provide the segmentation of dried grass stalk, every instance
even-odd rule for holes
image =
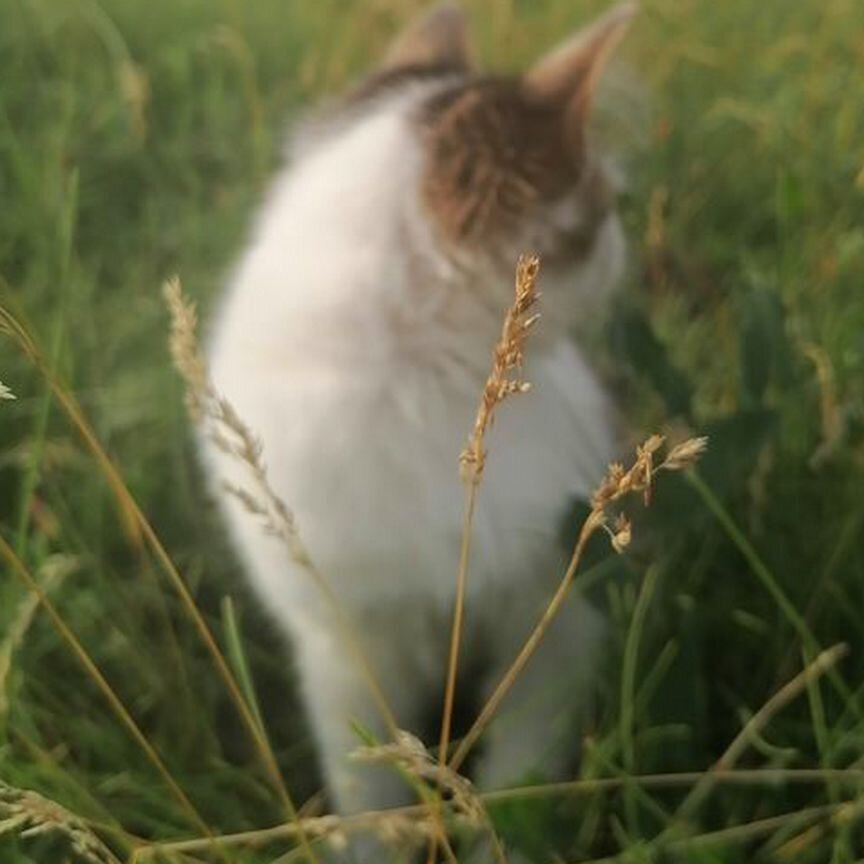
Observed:
[[[430,791],[436,787],[443,793],[448,801],[450,811],[467,825],[477,829],[490,827],[482,802],[467,779],[454,771],[447,769],[442,771],[438,762],[434,759],[420,739],[405,731],[399,731],[394,742],[388,744],[358,748],[352,755],[354,759],[369,762],[381,762],[394,764],[412,776],[420,779],[430,786]]]
[[[539,318],[539,314],[533,312],[540,296],[536,288],[540,265],[537,256],[521,256],[517,263],[515,283],[515,299],[505,316],[500,338],[494,349],[492,370],[485,384],[472,431],[467,445],[460,457],[462,479],[476,485],[481,479],[486,460],[485,437],[494,420],[496,407],[513,394],[528,392],[531,385],[519,377],[523,364],[525,343],[530,330]]]
[[[500,337],[493,351],[492,369],[485,383],[468,443],[460,456],[460,473],[466,488],[459,567],[457,581],[439,745],[439,757],[442,767],[446,764],[458,671],[458,661],[463,623],[467,576],[477,490],[484,471],[487,451],[485,443],[486,433],[494,421],[496,409],[506,399],[514,394],[527,392],[531,385],[519,377],[524,359],[524,351],[528,334],[540,316],[534,311],[540,297],[537,286],[540,265],[538,256],[520,256],[516,268],[514,301],[506,312]]]
[[[0,720],[7,715],[10,708],[7,691],[7,682],[12,669],[14,656],[23,643],[40,605],[40,597],[34,593],[28,593],[21,601],[7,627],[6,633],[0,644]],[[39,571],[39,581],[45,593],[50,595],[65,577],[73,573],[80,567],[80,561],[75,556],[56,554],[45,559]]]
[[[0,836],[10,833],[27,839],[47,834],[55,834],[63,837],[77,856],[88,864],[120,864],[119,860],[92,830],[83,819],[57,803],[31,790],[24,790],[11,786],[0,780]]]
[[[179,279],[175,277],[165,283],[163,291],[171,317],[171,326],[169,343],[173,363],[186,384],[185,404],[193,421],[202,427],[216,446],[247,467],[250,484],[248,488],[227,484],[223,487],[251,513],[259,519],[266,532],[280,538],[289,550],[293,560],[320,582],[320,577],[300,536],[294,515],[272,488],[268,480],[261,443],[229,402],[217,392],[209,377],[206,364],[199,347],[197,335],[198,321],[195,306],[184,297]]]
[[[658,454],[665,443],[665,437],[654,434],[636,448],[636,459],[627,470],[621,463],[612,463],[607,470],[607,474],[591,496],[591,510],[584,522],[566,571],[555,593],[517,656],[487,701],[474,723],[460,743],[449,763],[451,770],[458,769],[493,717],[501,703],[536,650],[552,621],[560,610],[574,580],[588,542],[598,530],[606,531],[616,552],[623,553],[632,540],[632,527],[628,518],[620,513],[612,515],[612,506],[627,496],[641,493],[645,506],[650,503],[654,479],[659,471],[678,471],[688,469],[696,463],[707,447],[707,438],[691,438],[671,448],[664,459],[658,461]]]
[[[520,377],[528,333],[540,317],[534,310],[540,297],[537,286],[540,265],[538,256],[520,256],[517,263],[515,277],[515,298],[505,315],[500,337],[493,351],[492,368],[484,386],[472,430],[466,447],[460,455],[460,475],[466,486],[460,557],[453,614],[443,710],[439,741],[439,767],[442,784],[446,780],[448,751],[455,698],[473,524],[477,492],[486,464],[486,433],[493,423],[497,407],[511,395],[528,392],[531,384]],[[490,834],[497,860],[504,860],[503,852],[490,822]],[[436,850],[431,844],[426,864],[433,862]]]

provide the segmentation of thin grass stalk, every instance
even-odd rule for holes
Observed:
[[[782,829],[798,825],[805,825],[825,819],[845,815],[850,809],[855,807],[856,802],[850,801],[837,804],[820,805],[801,809],[698,835],[669,842],[663,848],[667,851],[681,853],[693,852],[720,845],[735,844],[748,842]],[[581,864],[622,864],[626,861],[632,861],[631,853],[626,851],[616,855],[590,860]]]
[[[31,361],[48,382],[53,393],[102,470],[133,534],[142,536],[150,546],[184,604],[228,689],[254,741],[263,752],[269,749],[260,739],[253,715],[248,707],[224,657],[179,572],[111,459],[103,448],[74,396],[62,386],[46,366],[33,340],[5,309],[0,308],[0,323],[6,324]],[[271,772],[276,767],[272,752],[265,761]],[[272,779],[285,789],[278,770]]]
[[[705,776],[691,791],[679,807],[675,815],[676,820],[686,820],[699,806],[711,790],[714,772],[731,770],[751,744],[752,737],[761,732],[775,715],[805,691],[809,684],[828,672],[844,657],[848,654],[848,646],[841,643],[824,651],[764,703],[762,707],[750,718]]]
[[[806,847],[822,839],[830,828],[835,830],[833,856],[830,861],[853,860],[852,844],[855,842],[853,838],[845,836],[851,833],[857,823],[864,819],[864,799],[859,796],[853,803],[834,802],[840,808],[827,826],[824,821],[820,824],[812,825],[802,831],[796,826],[790,826],[791,830],[786,833],[798,832],[787,839],[783,838],[779,843],[774,838],[767,844],[774,859],[780,861],[794,861],[800,858]],[[839,844],[848,839],[849,845],[844,848]]]
[[[502,803],[522,800],[555,797],[579,797],[619,791],[630,783],[644,789],[676,789],[694,786],[705,778],[707,771],[639,775],[566,781],[479,793],[478,798],[486,804]],[[712,779],[715,785],[739,787],[774,787],[782,783],[793,785],[823,785],[830,780],[846,787],[858,788],[864,785],[864,769],[834,769],[807,768],[803,769],[748,769],[714,772]],[[423,803],[384,810],[372,811],[341,817],[330,815],[306,818],[305,822],[310,834],[323,837],[336,830],[347,832],[372,829],[383,820],[392,818],[421,819],[429,812]],[[212,842],[217,845],[254,849],[275,842],[295,839],[297,830],[296,824],[286,823],[266,828],[215,836]],[[211,841],[201,838],[147,844],[137,851],[137,861],[160,853],[193,852],[205,849]]]
[[[754,574],[773,599],[794,628],[805,647],[814,654],[822,649],[806,621],[785,593],[774,575],[733,519],[731,515],[711,489],[696,472],[690,472],[687,478],[747,562]],[[864,723],[864,711],[859,704],[857,696],[834,671],[829,670],[829,680],[844,700],[846,710],[852,713],[858,723]]]
[[[439,761],[442,767],[446,765],[449,746],[458,670],[461,636],[463,629],[465,597],[467,586],[467,578],[473,528],[473,523],[478,485],[470,482],[466,487],[459,566],[455,601],[452,621],[445,693],[439,742]]]
[[[850,552],[856,548],[864,529],[864,509],[852,514],[846,522],[811,592],[802,618],[810,626],[821,610],[827,597],[829,587],[832,583],[836,573],[846,562]],[[794,638],[782,656],[782,661],[778,665],[778,677],[774,684],[779,687],[786,676],[786,672],[799,655],[799,647]]]
[[[518,377],[522,367],[527,336],[539,317],[534,311],[539,297],[537,286],[540,264],[537,256],[521,256],[517,262],[515,277],[515,298],[505,315],[500,336],[494,348],[492,367],[484,386],[467,446],[460,456],[460,471],[466,490],[460,557],[451,634],[450,649],[439,745],[439,759],[442,767],[446,764],[458,672],[458,662],[461,639],[473,523],[477,492],[482,479],[486,461],[486,434],[494,421],[497,408],[510,396],[529,391],[530,385]]]
[[[19,557],[26,558],[26,546],[31,514],[31,506],[37,486],[50,413],[51,401],[50,385],[41,396],[32,439],[35,443],[26,467],[21,488],[19,517],[17,522],[15,547]],[[64,199],[60,222],[60,264],[58,282],[64,286],[69,277],[79,184],[78,168],[74,168],[71,174]],[[58,367],[64,337],[67,293],[61,289],[50,340],[48,365],[53,371]]]
[[[48,384],[41,395],[36,421],[31,439],[34,443],[25,469],[21,486],[20,501],[20,508],[15,535],[16,539],[15,546],[20,557],[26,557],[26,549],[33,501],[39,477],[52,400],[51,388]],[[51,368],[56,368],[59,360],[59,353],[62,342],[62,306],[60,315],[55,323],[54,330],[51,338],[50,357],[49,361]]]
[[[816,680],[835,666],[838,661],[848,653],[848,646],[839,644],[823,652],[770,698],[763,705],[750,719],[711,768],[706,771],[680,804],[672,818],[673,822],[662,831],[647,845],[646,849],[665,848],[677,834],[686,829],[686,822],[704,801],[714,787],[717,777],[731,770],[749,746],[752,738],[764,728],[774,715],[805,691],[809,683]],[[822,774],[826,784],[834,782],[833,774]]]
[[[51,379],[58,368],[64,328],[63,311],[66,307],[62,304],[51,338],[48,361],[44,360],[34,341],[20,324],[5,310],[0,307],[0,332],[7,331],[12,336],[41,373],[47,386],[41,398],[34,437],[37,445],[28,464],[22,485],[21,497],[22,501],[15,541],[16,553],[24,560],[32,499],[36,486],[52,396],[57,396]],[[144,566],[144,572],[154,585],[154,594],[162,621],[167,633],[175,664],[183,680],[188,698],[188,674],[165,601],[148,561]],[[143,552],[141,534],[130,515],[121,505],[121,515],[132,545],[137,553]],[[46,369],[51,371],[51,377],[45,374]],[[77,173],[75,189],[77,194]],[[64,270],[69,267],[67,261]]]
[[[15,655],[22,645],[39,608],[40,603],[38,595],[30,593],[23,597],[16,611],[6,626],[6,632],[0,643],[0,721],[4,720],[9,711],[9,700],[7,690],[8,680],[12,670]],[[42,569],[47,571],[42,578],[43,590],[47,595],[54,591],[60,581],[77,568],[77,561],[71,558],[66,560],[64,568],[62,561],[60,567],[46,567]]]
[[[607,523],[607,511],[625,497],[639,493],[646,507],[650,501],[655,476],[662,471],[678,471],[687,470],[698,461],[707,446],[708,439],[703,437],[688,439],[669,449],[664,460],[655,462],[657,453],[666,442],[662,436],[653,435],[636,448],[636,458],[629,470],[619,463],[611,464],[605,477],[591,496],[591,510],[583,523],[569,563],[557,589],[532,632],[482,709],[474,723],[460,743],[449,764],[451,770],[457,770],[489,723],[503,700],[536,650],[550,625],[562,607],[574,580],[588,542],[597,531],[602,529],[609,535],[613,549],[621,554],[631,543],[631,525],[629,519],[620,512],[611,527]]]
[[[53,625],[106,699],[112,709],[157,771],[194,826],[209,838],[213,836],[211,831],[173,776],[156,750],[150,743],[130,713],[81,643],[65,622],[45,592],[4,537],[0,533],[0,555],[29,591],[35,595],[51,619]]]
[[[517,656],[483,707],[479,715],[461,741],[448,764],[451,770],[458,771],[460,767],[498,709],[501,703],[536,650],[552,621],[558,613],[569,592],[589,540],[602,524],[598,518],[590,518],[584,523],[566,571],[553,597]]]
[[[813,732],[821,767],[829,767],[832,761],[831,754],[830,732],[828,728],[825,707],[822,697],[821,688],[821,683],[818,676],[810,676],[805,684]],[[832,781],[826,783],[829,803],[838,803],[842,798],[838,785]],[[806,667],[812,662],[810,656],[805,653],[803,658]],[[841,860],[839,856],[839,850],[835,849],[835,860]],[[835,845],[839,842],[841,838],[836,838]]]
[[[628,795],[633,801],[633,806],[639,805],[653,823],[665,825],[669,823],[670,815],[665,806],[657,802],[652,796],[649,789],[637,783],[625,782],[621,790],[621,799]],[[630,772],[621,769],[619,765],[611,756],[604,753],[602,747],[591,747],[589,771],[593,774],[599,771],[604,778],[610,777],[625,780],[633,776]],[[583,823],[577,836],[579,845],[583,847],[590,845],[585,839],[586,834],[591,833],[593,823],[589,820],[587,826]],[[627,805],[625,800],[625,816]],[[592,830],[596,830],[595,822]]]
[[[74,396],[64,388],[46,366],[32,337],[9,312],[0,306],[0,328],[5,329],[16,341],[49,385],[53,393],[96,461],[114,494],[132,536],[144,538],[156,556],[191,618],[221,677],[262,759],[265,768],[290,819],[298,821],[297,811],[278,768],[275,756],[260,731],[227,662],[180,574],[152,526],[123,480],[117,468],[102,446]],[[318,861],[312,853],[308,859],[313,862]]]
[[[574,797],[617,791],[630,784],[643,789],[672,789],[697,785],[703,782],[708,772],[698,771],[638,775],[555,782],[495,791],[479,794],[482,800],[488,803],[518,800],[525,798]],[[711,772],[712,784],[726,786],[768,786],[775,787],[780,784],[801,785],[824,785],[830,782],[847,787],[861,787],[864,783],[864,769],[849,769],[802,768],[798,769],[751,769],[717,770]]]
[[[492,425],[497,407],[510,395],[527,392],[531,385],[511,376],[521,371],[525,342],[530,329],[538,319],[538,315],[529,315],[538,300],[536,285],[539,272],[539,259],[535,256],[522,256],[517,262],[515,278],[515,299],[505,315],[501,333],[494,350],[492,368],[484,387],[467,447],[460,456],[461,473],[465,486],[465,496],[459,564],[455,597],[439,743],[439,764],[443,772],[447,764],[458,671],[474,516],[478,491],[486,461],[485,438],[488,428]],[[499,862],[506,859],[495,832],[491,830],[494,851]],[[433,864],[435,853],[434,840],[428,848],[427,864]]]
[[[422,803],[381,811],[372,811],[341,817],[330,815],[311,817],[304,820],[308,833],[314,836],[316,841],[336,831],[348,833],[372,829],[386,818],[421,818],[428,810]],[[296,839],[298,826],[294,823],[284,823],[272,827],[216,836],[214,840],[217,845],[253,849],[275,842]],[[191,838],[184,840],[148,843],[137,849],[133,857],[133,862],[142,862],[158,855],[203,851],[208,842],[201,838]]]
[[[466,486],[459,568],[457,576],[457,587],[453,614],[444,701],[439,742],[439,765],[442,770],[446,769],[458,671],[458,662],[464,615],[464,604],[467,585],[467,577],[473,527],[473,520],[478,484],[471,483]],[[428,846],[426,864],[434,864],[437,851],[437,842],[432,838]],[[436,808],[436,818],[441,819],[440,795],[437,802],[432,806]]]
[[[636,690],[636,675],[640,642],[649,605],[653,596],[658,577],[658,570],[656,566],[649,567],[643,581],[632,617],[625,644],[621,676],[621,704],[619,726],[619,733],[621,740],[622,760],[625,773],[632,774],[636,766],[636,748],[634,738],[634,725]],[[638,812],[637,803],[629,788],[625,788],[625,810],[627,815],[628,827],[631,833],[638,833]]]
[[[61,764],[52,752],[43,748],[16,727],[9,730],[10,737],[14,737],[16,743],[27,751],[41,767],[57,776],[62,777],[64,783],[74,790],[76,795],[87,802],[93,811],[98,811],[101,815],[105,829],[110,831],[130,842],[136,838],[127,832],[116,818],[88,787],[72,774],[69,769]]]
[[[53,753],[44,749],[17,728],[13,728],[9,732],[39,765],[55,775],[63,778],[64,783],[74,790],[75,795],[87,802],[92,810],[101,814],[100,821],[81,817],[89,826],[105,834],[109,834],[127,850],[127,855],[138,846],[145,842],[142,838],[130,833],[88,787],[72,774],[67,766],[61,765]],[[209,837],[206,842],[212,847]]]
[[[228,654],[244,696],[257,722],[262,735],[264,735],[272,749],[262,715],[258,698],[243,647],[243,642],[240,627],[232,598],[225,596],[221,605],[224,631]]]

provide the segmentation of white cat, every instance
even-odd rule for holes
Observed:
[[[474,71],[462,11],[450,4],[434,8],[398,40],[378,73],[296,136],[290,160],[275,182],[215,320],[209,352],[213,381],[262,441],[270,483],[293,511],[310,554],[352,618],[400,726],[417,732],[429,715],[440,716],[460,541],[463,498],[457,459],[467,439],[506,307],[512,299],[514,266],[519,252],[537,252],[541,258],[542,320],[531,336],[524,375],[534,389],[505,406],[488,439],[489,455],[476,511],[462,666],[474,672],[478,703],[507,668],[550,597],[565,561],[556,535],[572,499],[589,493],[617,448],[611,401],[567,333],[577,319],[588,317],[621,276],[626,251],[606,169],[584,133],[602,64],[634,13],[630,3],[617,7],[516,78],[485,77]],[[329,791],[340,812],[384,807],[405,801],[409,791],[395,774],[347,760],[358,743],[352,719],[387,738],[367,685],[315,585],[233,496],[222,494],[221,501],[234,542],[266,607],[289,634]],[[555,623],[488,732],[475,778],[482,787],[516,782],[532,771],[560,777],[573,753],[573,720],[586,706],[601,633],[600,616],[576,596]],[[212,445],[205,447],[207,466],[217,480],[239,479],[238,467]]]

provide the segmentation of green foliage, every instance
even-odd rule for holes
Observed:
[[[859,767],[864,731],[864,504],[864,79],[860,74],[864,9],[859,0],[645,0],[626,52],[644,87],[645,129],[617,131],[633,155],[623,204],[634,264],[626,293],[614,310],[602,352],[636,438],[659,427],[710,435],[712,444],[695,483],[663,476],[650,511],[636,513],[630,566],[595,567],[593,590],[607,595],[615,635],[596,727],[585,744],[581,770],[584,779],[708,768],[751,715],[820,648],[848,641],[849,658],[776,716],[752,742],[742,763],[750,767]],[[0,302],[33,328],[51,371],[70,386],[130,489],[173,556],[261,714],[294,797],[301,802],[317,788],[314,758],[292,690],[287,652],[243,586],[202,490],[174,372],[169,369],[160,282],[175,271],[205,307],[213,300],[279,154],[282,129],[297,106],[345,83],[374,57],[404,12],[398,3],[151,0],[0,0]],[[257,829],[284,821],[284,811],[182,606],[45,383],[9,339],[2,340],[0,378],[18,398],[0,402],[0,533],[41,584],[215,833]],[[135,840],[195,836],[198,832],[42,612],[29,617],[26,592],[5,565],[0,583],[0,656],[10,661],[0,680],[0,777],[12,786],[37,790],[87,820],[117,855],[126,856]],[[628,852],[620,861],[854,861],[864,844],[859,820],[825,820],[687,847],[652,840],[673,823],[683,790],[627,788],[494,809],[504,835],[532,854],[553,834],[572,862]],[[576,24],[598,3],[474,1],[482,55],[511,68]],[[691,819],[702,836],[775,815],[855,799],[855,785],[777,783],[772,786],[718,788]],[[0,860],[12,863],[77,860],[61,835],[23,839],[0,836]],[[286,846],[230,851],[231,862],[274,862]]]

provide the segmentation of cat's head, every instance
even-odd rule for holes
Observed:
[[[634,2],[621,3],[538,59],[520,76],[483,75],[475,65],[466,15],[458,4],[448,1],[432,8],[396,39],[381,68],[353,97],[362,100],[437,81],[441,86],[431,87],[416,112],[423,155],[422,200],[442,241],[458,255],[504,260],[509,267],[518,252],[539,252],[547,279],[580,269],[598,253],[619,259],[601,268],[607,282],[618,278],[623,258],[623,245],[614,211],[614,189],[604,160],[592,149],[588,127],[597,84],[609,56],[623,36],[636,10]],[[610,250],[597,249],[609,242],[612,235]]]

